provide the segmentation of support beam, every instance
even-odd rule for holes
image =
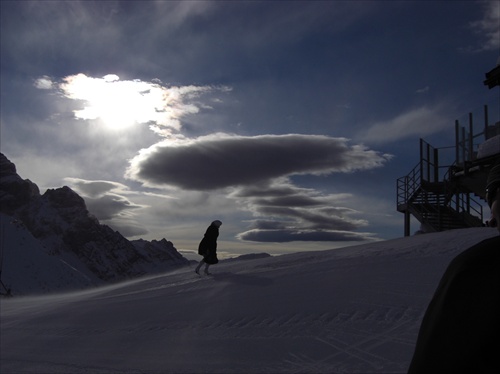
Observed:
[[[486,105],[484,105],[484,141],[488,140],[488,133],[489,121],[489,117],[488,106]]]
[[[473,147],[474,149],[473,140],[473,114],[471,113],[469,113],[469,140],[468,138],[469,144],[468,143],[469,152],[468,161],[471,162],[474,160],[474,152]]]
[[[410,212],[407,210],[405,210],[404,215],[404,236],[406,237],[410,236]]]

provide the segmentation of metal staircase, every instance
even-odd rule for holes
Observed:
[[[484,120],[479,131],[475,131],[473,113],[468,114],[468,126],[461,126],[459,121],[455,121],[455,145],[450,147],[435,148],[420,138],[420,161],[408,175],[397,179],[397,210],[404,214],[404,236],[410,236],[410,220],[412,215],[421,223],[421,230],[425,232],[435,232],[461,228],[483,226],[483,206],[485,206],[485,189],[488,172],[493,165],[500,163],[500,148],[489,147],[498,143],[500,135],[500,118],[490,119],[487,106],[485,104],[483,113],[479,116]],[[495,114],[499,105],[495,105]],[[484,149],[489,149],[485,154]]]
[[[397,179],[397,210],[405,214],[405,236],[409,236],[410,220],[411,214],[422,224],[422,230],[426,232],[435,232],[468,227],[478,227],[483,225],[483,203],[477,201],[472,197],[474,193],[461,184],[461,178],[457,176],[455,165],[439,167],[439,150],[433,147],[421,138],[420,143],[421,158],[419,163],[407,176]]]
[[[487,176],[490,169],[495,165],[500,164],[500,107],[497,98],[493,104],[493,114],[497,119],[490,118],[487,104],[483,109],[483,113],[478,116],[483,119],[480,132],[474,130],[475,125],[473,112],[468,114],[468,122],[467,126],[461,126],[459,120],[455,120],[455,147],[435,148],[420,138],[420,161],[417,165],[408,175],[397,179],[397,211],[404,213],[404,236],[410,236],[410,219],[412,215],[421,223],[421,227],[424,232],[434,232],[460,228],[483,226],[483,209]],[[485,83],[490,89],[500,85],[500,65],[487,73]],[[454,151],[454,158],[446,160],[441,154],[444,149],[450,149]],[[478,139],[484,140],[482,144],[477,144]],[[474,196],[478,198],[483,201],[477,201]]]

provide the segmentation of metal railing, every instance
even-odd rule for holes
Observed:
[[[462,166],[475,160],[477,156],[477,152],[480,144],[494,136],[500,134],[500,121],[499,114],[494,110],[493,112],[489,111],[488,105],[485,105],[481,108],[477,108],[465,115],[455,121],[455,132],[456,136],[455,145],[455,161],[457,165]],[[493,108],[498,107],[498,104],[494,104]]]
[[[412,170],[409,174],[403,177],[397,179],[397,206],[403,205],[408,203],[410,199],[414,196],[421,186],[421,167],[419,162]]]
[[[474,223],[472,220],[471,216],[475,217],[481,222],[483,222],[483,205],[468,194],[462,193],[456,193],[451,196],[450,201],[448,205],[455,211],[465,220],[470,224]]]
[[[454,215],[457,221],[462,221],[470,226],[475,226],[483,220],[483,205],[471,197],[469,193],[459,192],[451,180],[455,164],[443,166],[439,165],[439,159],[441,148],[435,148],[421,139],[420,149],[421,153],[421,161],[405,176],[397,179],[397,205],[399,210],[412,210],[414,215],[418,215],[419,221],[433,217],[437,219],[440,231],[443,227],[444,213],[442,209],[450,209],[448,216]],[[426,191],[430,186],[435,186],[434,191]],[[422,185],[427,181],[426,188]]]
[[[462,222],[469,226],[477,226],[482,224],[483,218],[483,204],[470,197],[475,190],[461,178],[477,170],[477,152],[482,141],[500,133],[500,111],[492,113],[488,112],[488,104],[455,121],[455,146],[435,148],[420,138],[420,162],[405,176],[397,179],[397,207],[398,211],[405,213],[405,235],[409,235],[409,214],[414,215],[422,224],[429,224],[437,219],[440,227],[447,224],[443,222],[455,218],[456,223]],[[498,104],[494,103],[492,108],[497,108]]]

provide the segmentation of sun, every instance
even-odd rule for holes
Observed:
[[[137,80],[127,81],[120,81],[119,77],[113,74],[107,75],[102,78],[96,78],[88,77],[83,74],[79,74],[67,78],[63,88],[68,97],[83,101],[84,105],[83,109],[74,110],[75,118],[86,120],[99,120],[108,130],[123,130],[140,123],[145,123],[158,120],[158,116],[164,113],[167,104],[162,87],[152,83]]]
[[[82,73],[63,78],[57,88],[64,97],[81,102],[82,108],[73,111],[75,118],[85,120],[95,120],[107,130],[125,130],[140,124],[150,124],[149,129],[162,136],[169,135],[173,132],[179,132],[182,126],[181,118],[187,115],[199,113],[200,105],[192,100],[195,98],[214,89],[209,86],[166,86],[158,79],[149,82],[138,79],[130,80],[121,80],[116,74],[109,74],[100,78],[90,77]],[[50,81],[42,79],[37,83],[43,87],[48,86]],[[216,89],[225,90],[231,90],[224,86]]]
[[[126,129],[131,127],[137,123],[138,111],[137,107],[138,103],[129,93],[121,92],[117,89],[110,89],[106,97],[97,97],[91,104],[95,109],[102,122],[108,129],[115,130]]]

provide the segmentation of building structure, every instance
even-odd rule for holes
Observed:
[[[415,217],[421,224],[420,230],[424,232],[435,232],[461,228],[483,226],[483,207],[485,203],[485,191],[487,175],[492,166],[500,162],[500,121],[492,124],[489,118],[489,108],[485,104],[482,116],[482,125],[478,131],[478,120],[469,112],[467,125],[455,120],[455,144],[449,147],[435,148],[424,140],[420,138],[420,161],[409,174],[397,179],[397,210],[404,214],[404,235],[409,237],[411,216]],[[487,73],[485,83],[490,89],[500,85],[500,65]],[[451,151],[455,154],[450,162],[443,154]],[[500,102],[492,109],[500,111]]]

